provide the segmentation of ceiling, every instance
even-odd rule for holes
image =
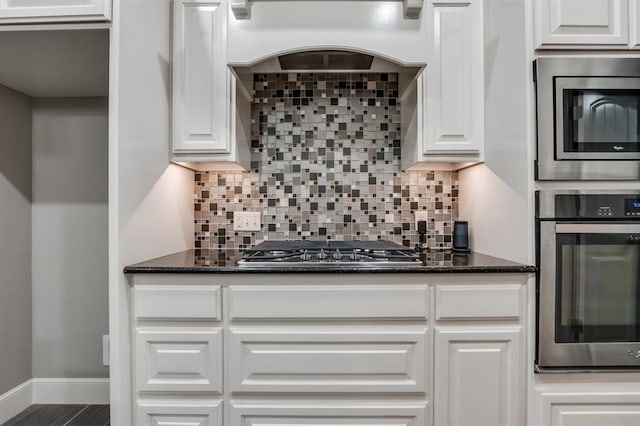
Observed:
[[[75,97],[108,96],[109,44],[109,30],[47,30],[43,31],[0,31],[0,84],[33,97]]]

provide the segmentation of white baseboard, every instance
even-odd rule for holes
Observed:
[[[34,378],[32,382],[33,395],[32,404],[109,404],[109,379],[105,378]]]
[[[0,425],[16,415],[33,404],[109,404],[109,379],[103,378],[33,378],[0,395]]]
[[[0,395],[0,424],[2,424],[27,408],[32,404],[32,380],[29,380]]]

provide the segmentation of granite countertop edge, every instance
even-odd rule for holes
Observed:
[[[194,250],[192,249],[124,267],[124,274],[162,273],[213,274],[211,273],[234,274],[240,273],[244,274],[301,273],[356,273],[360,274],[393,273],[525,273],[536,273],[536,267],[474,252],[467,254],[470,263],[466,265],[440,265],[404,266],[377,268],[373,267],[369,268],[342,266],[294,266],[286,267],[276,266],[267,268],[253,269],[233,265],[229,266],[211,265],[195,265],[193,259]]]

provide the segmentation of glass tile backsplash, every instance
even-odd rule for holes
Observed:
[[[450,247],[452,226],[458,215],[458,191],[457,172],[441,171],[400,171],[400,106],[398,96],[397,73],[344,74],[340,73],[255,74],[251,126],[251,172],[195,172],[195,248],[248,248],[264,240],[300,239],[367,240],[385,239],[412,246],[419,242],[413,214],[417,210],[426,211],[428,216],[428,244],[432,247]],[[239,211],[262,212],[262,226],[259,232],[233,231],[233,213]]]

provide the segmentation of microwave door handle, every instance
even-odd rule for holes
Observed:
[[[558,234],[574,234],[578,233],[595,234],[640,234],[640,224],[579,224],[557,223],[555,227],[555,232]]]

